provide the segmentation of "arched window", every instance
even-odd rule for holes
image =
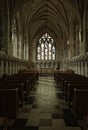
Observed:
[[[55,51],[54,39],[47,33],[43,34],[43,36],[38,40],[37,51],[37,60],[55,60],[56,56]]]

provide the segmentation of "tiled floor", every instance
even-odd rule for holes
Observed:
[[[26,102],[16,121],[12,120],[9,122],[8,123],[8,130],[80,130],[80,128],[78,124],[74,118],[71,112],[68,108],[68,106],[64,100],[63,99],[62,93],[60,90],[60,88],[57,88],[57,87],[53,78],[54,77],[43,77],[43,76],[39,78],[39,80],[35,86],[35,90],[32,90],[30,93],[27,103]]]

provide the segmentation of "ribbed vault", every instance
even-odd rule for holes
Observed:
[[[84,7],[85,1],[86,0],[8,0],[9,4],[10,6],[11,4],[10,10],[11,14],[10,14],[12,18],[15,16],[17,12],[19,12],[20,20],[24,30],[27,31],[28,34],[30,38],[30,44],[32,43],[33,39],[37,39],[45,32],[49,32],[54,38],[55,39],[61,44],[63,40],[63,37],[67,37],[67,39],[68,39],[71,28],[70,21],[71,23],[71,18],[73,15],[74,14],[78,20],[79,21],[81,21],[81,17],[83,14]]]

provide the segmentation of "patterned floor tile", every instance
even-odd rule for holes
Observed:
[[[35,126],[28,126],[27,128],[29,128],[27,130],[38,130],[39,128]],[[20,129],[21,130],[21,129]],[[26,130],[26,129],[25,130]]]
[[[30,113],[20,113],[17,118],[20,119],[29,119],[30,117]]]
[[[29,113],[31,110],[31,108],[23,108],[21,112],[24,113]]]
[[[45,127],[49,127],[50,126],[51,128],[52,124],[52,120],[50,119],[40,119],[39,126],[42,127],[40,126]]]
[[[52,122],[53,128],[57,128],[57,130],[64,130],[66,127],[65,123],[63,119],[56,119],[52,120]]]
[[[51,76],[43,77],[45,76],[40,76],[38,81],[35,86],[35,89],[31,90],[29,95],[28,98],[27,102],[24,103],[24,106],[19,113],[18,117],[17,118],[16,122],[14,121],[13,123],[13,120],[8,122],[8,130],[81,130],[79,129],[81,128],[74,124],[76,120],[72,118],[71,113],[69,115],[69,111],[65,111],[65,110],[69,110],[67,103],[64,101],[62,93],[60,86],[58,88],[54,80],[53,76],[49,77]],[[82,122],[81,124],[83,125]],[[80,123],[79,124],[80,126]]]
[[[39,120],[41,119],[35,118],[31,118],[33,119],[29,118],[27,121],[26,126],[37,126],[38,128],[39,124]]]
[[[53,127],[39,127],[39,130],[53,130]]]
[[[40,119],[51,119],[52,117],[51,118],[51,113],[40,113]]]
[[[52,119],[63,119],[63,114],[61,113],[52,113]]]
[[[38,130],[38,127],[31,127],[24,126],[20,126],[12,127],[14,126],[9,126],[8,125],[7,130]]]
[[[31,109],[31,112],[29,113],[34,114],[39,114],[41,110],[39,109]]]
[[[81,130],[80,127],[66,127],[66,130]]]

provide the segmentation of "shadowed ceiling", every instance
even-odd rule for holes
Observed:
[[[68,37],[70,29],[70,24],[72,15],[75,14],[75,17],[76,15],[79,21],[81,17],[84,5],[84,0],[9,0],[9,2],[11,6],[10,11],[12,14],[13,15],[17,13],[17,11],[19,11],[20,17],[23,27],[25,27],[28,31],[31,39],[35,38],[34,37],[42,35],[42,33],[46,31],[48,32],[54,37],[60,40],[64,39],[63,38],[63,34],[64,34]]]

